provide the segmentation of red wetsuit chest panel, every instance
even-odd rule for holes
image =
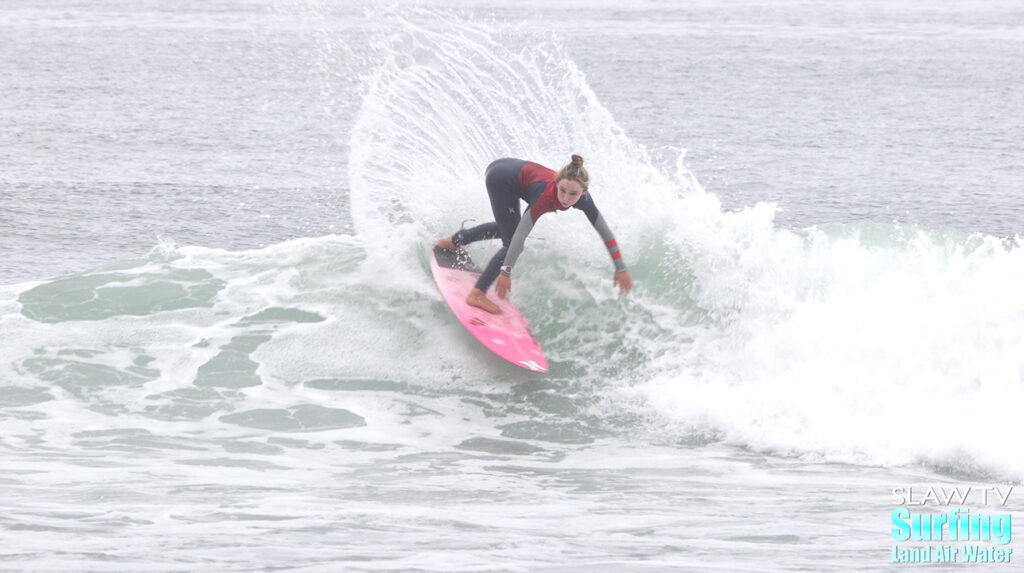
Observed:
[[[569,209],[559,202],[557,198],[557,189],[554,181],[551,181],[542,193],[530,208],[531,218],[535,224],[540,216],[546,213],[557,211],[563,211]]]
[[[517,183],[520,189],[526,189],[529,195],[536,193],[541,183],[543,191],[538,195],[533,196],[537,198],[531,202],[530,212],[532,220],[535,224],[540,216],[549,212],[567,210],[557,199],[557,193],[555,181],[557,175],[555,171],[541,165],[531,162],[526,162],[520,171]]]

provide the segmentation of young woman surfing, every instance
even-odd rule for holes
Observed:
[[[557,172],[532,162],[510,158],[499,159],[491,163],[485,171],[485,181],[495,221],[459,231],[450,237],[438,240],[438,246],[445,249],[456,249],[479,240],[500,238],[503,245],[492,258],[466,300],[467,304],[496,314],[501,312],[500,308],[485,295],[496,279],[495,291],[502,300],[510,290],[512,269],[523,249],[525,240],[539,218],[545,213],[568,210],[571,206],[583,211],[604,242],[615,265],[614,283],[623,294],[628,294],[632,285],[615,238],[588,192],[589,176],[579,155],[572,155],[571,162]],[[523,217],[520,212],[520,200],[527,202],[527,216]]]

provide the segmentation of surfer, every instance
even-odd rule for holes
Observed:
[[[495,221],[459,231],[447,238],[440,239],[437,244],[441,248],[453,250],[480,240],[500,238],[503,245],[494,255],[466,299],[467,304],[495,314],[500,313],[500,307],[486,296],[487,291],[496,280],[495,291],[502,300],[511,289],[512,268],[523,249],[526,238],[541,215],[574,207],[583,212],[602,238],[615,266],[614,283],[623,294],[628,294],[632,285],[615,238],[588,191],[590,178],[580,155],[572,155],[571,162],[557,172],[535,163],[513,158],[498,159],[490,164],[485,171],[485,181]],[[519,200],[526,201],[528,217],[521,217]]]

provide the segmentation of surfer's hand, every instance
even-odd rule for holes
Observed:
[[[499,275],[499,276],[495,285],[495,290],[500,300],[501,299],[505,299],[506,295],[511,289],[511,277],[504,275]]]
[[[627,294],[631,291],[632,285],[630,276],[627,271],[625,270],[615,273],[613,281],[614,281],[614,285],[618,286],[622,294]]]

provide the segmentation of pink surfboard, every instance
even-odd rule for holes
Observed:
[[[548,366],[542,350],[534,338],[525,320],[508,298],[503,300],[491,297],[502,310],[502,314],[492,314],[466,304],[465,299],[474,286],[480,273],[478,269],[464,252],[449,250],[435,246],[431,258],[431,271],[444,300],[464,327],[487,348],[500,357],[517,366],[539,373],[547,372]]]

